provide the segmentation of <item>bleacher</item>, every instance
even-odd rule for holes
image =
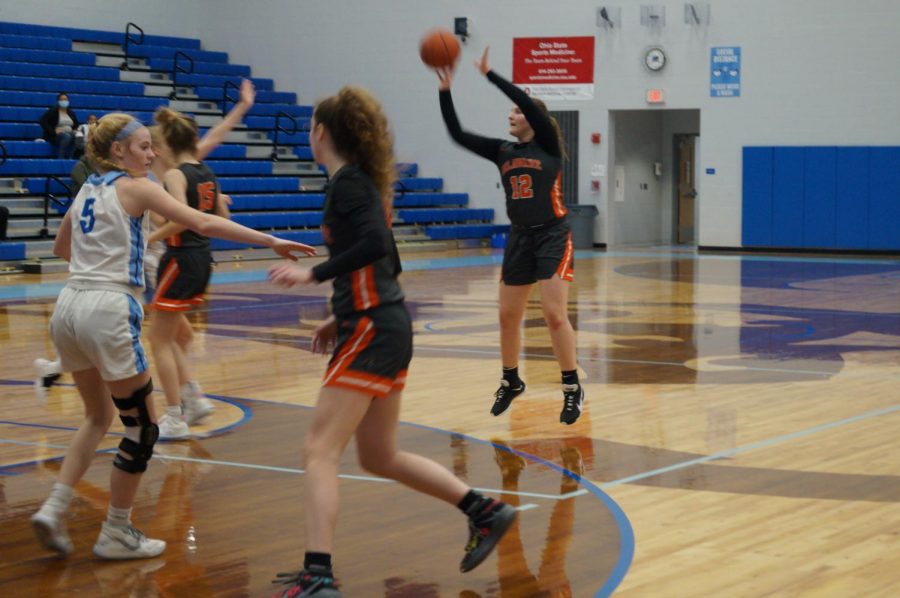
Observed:
[[[155,109],[163,104],[194,116],[202,131],[218,123],[237,98],[241,78],[250,77],[257,89],[256,102],[239,127],[206,159],[220,180],[222,191],[231,195],[234,221],[316,246],[323,242],[318,228],[322,219],[324,174],[312,160],[308,132],[312,106],[298,105],[295,93],[277,91],[273,80],[253,77],[250,66],[229,64],[227,53],[203,50],[200,40],[142,34],[129,26],[129,33],[0,22],[0,205],[10,209],[7,238],[0,240],[0,263],[50,256],[53,238],[70,199],[67,188],[74,160],[55,159],[55,147],[41,140],[40,117],[62,91],[68,94],[72,109],[83,123],[89,115],[122,110],[149,124]],[[468,194],[444,192],[444,179],[420,176],[416,163],[401,164],[393,220],[395,235],[400,242],[487,239],[509,227],[494,224],[494,210],[469,208]],[[215,240],[214,249],[241,249],[240,244]]]

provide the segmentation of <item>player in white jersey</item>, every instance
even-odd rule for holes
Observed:
[[[48,548],[67,555],[73,548],[66,529],[65,519],[75,486],[87,470],[117,411],[126,430],[112,465],[109,512],[92,551],[103,559],[151,558],[164,552],[165,542],[148,538],[131,524],[131,510],[142,474],[146,469],[159,433],[152,403],[148,398],[153,388],[140,335],[143,313],[138,296],[143,287],[143,256],[146,245],[148,209],[208,236],[266,246],[289,258],[292,252],[315,253],[314,248],[254,231],[223,218],[188,208],[145,177],[154,156],[148,129],[130,115],[115,113],[104,116],[92,130],[86,151],[100,173],[86,183],[65,215],[54,245],[54,253],[70,262],[70,276],[57,301],[49,329],[64,371],[71,372],[85,408],[85,418],[69,446],[50,496],[30,519],[40,542]]]
[[[208,130],[198,142],[197,151],[199,159],[204,159],[216,148],[224,142],[226,136],[239,123],[255,102],[255,88],[250,80],[244,79],[241,86],[240,98],[221,122]],[[185,427],[184,438],[188,435],[186,425],[196,422],[214,411],[213,405],[204,395],[198,382],[191,379],[186,357],[179,361],[181,393],[183,399]],[[39,403],[46,402],[47,392],[60,377],[62,372],[60,360],[38,358],[33,362],[34,372],[34,391]],[[148,178],[161,184],[165,173],[176,165],[159,126],[149,127],[152,140],[152,148],[155,155]],[[145,290],[144,305],[148,306],[152,304],[157,281],[157,271],[159,263],[166,250],[165,241],[148,242],[144,257]],[[193,339],[193,331],[186,317],[178,330],[177,341],[185,356]],[[151,211],[149,231],[150,235],[167,221]],[[221,195],[223,205],[230,205],[230,198],[226,195]]]

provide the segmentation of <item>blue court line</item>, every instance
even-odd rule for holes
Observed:
[[[438,428],[423,424],[404,422],[409,426],[441,433],[461,436],[473,442],[492,446],[545,466],[575,481],[600,500],[610,512],[619,531],[619,543],[618,558],[612,570],[610,575],[598,591],[594,594],[594,598],[606,598],[611,595],[624,579],[633,559],[635,543],[633,529],[627,516],[618,504],[599,487],[589,480],[563,467],[535,455],[514,449],[505,445]],[[574,493],[568,493],[565,497],[569,497]]]
[[[399,422],[404,425],[426,429],[448,435],[462,436],[475,443],[490,445],[514,452],[534,462],[539,463],[576,481],[601,501],[611,513],[618,528],[620,537],[618,558],[611,575],[593,598],[607,598],[621,583],[633,559],[634,547],[633,529],[624,512],[613,500],[590,481],[553,463],[536,456],[463,434],[429,426],[407,422]],[[161,459],[192,461],[228,466],[289,473],[303,473],[302,469],[289,468],[172,456],[159,455]],[[584,493],[580,491],[560,495],[520,492],[515,493],[521,496],[559,500],[564,500],[579,496]],[[370,481],[396,483],[391,480],[366,476],[358,476],[347,474],[338,474],[339,478]],[[3,466],[0,471],[60,459],[60,457],[24,463],[20,463]],[[261,402],[308,409],[313,407],[271,401],[261,401],[253,399],[243,399],[249,402]],[[512,494],[502,489],[475,488],[475,491],[502,494]],[[28,444],[35,446],[51,446],[43,443],[31,443],[0,439],[0,443]],[[536,505],[520,505],[520,510],[530,510]],[[44,425],[21,422],[30,427],[44,427]],[[219,396],[221,400],[227,400],[233,404],[236,399]],[[115,447],[98,451],[100,453],[116,451]],[[19,425],[15,422],[0,422],[15,425]],[[51,426],[55,429],[66,429],[59,426]]]

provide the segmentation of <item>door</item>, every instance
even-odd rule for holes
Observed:
[[[695,155],[696,135],[688,134],[677,134],[675,138],[675,149],[677,158],[676,191],[677,212],[676,223],[676,236],[678,244],[695,244],[695,204],[697,195],[695,173]]]

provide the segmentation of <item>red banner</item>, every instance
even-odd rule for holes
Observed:
[[[538,95],[546,95],[557,97],[582,98],[593,97],[594,52],[595,39],[592,35],[583,37],[513,38],[513,82]]]

